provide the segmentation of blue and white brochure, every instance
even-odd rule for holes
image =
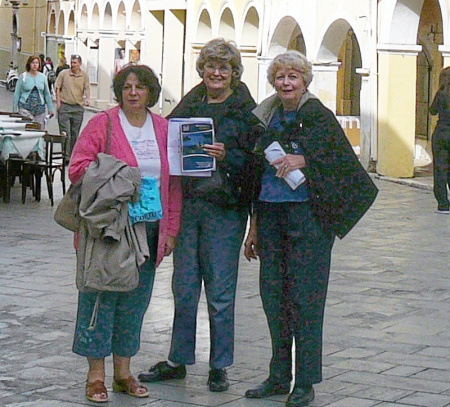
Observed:
[[[212,122],[210,123],[195,122],[191,123],[184,123],[180,125],[181,158],[182,172],[187,173],[201,171],[215,171],[215,159],[204,151],[204,144],[214,144],[214,130]]]
[[[215,171],[215,159],[213,169],[207,169],[203,168],[196,170],[183,171],[183,148],[181,138],[182,126],[187,125],[202,125],[207,124],[213,130],[214,128],[212,118],[169,118],[168,135],[168,154],[170,175],[180,176],[201,177],[210,177],[214,169]],[[211,138],[214,142],[214,130]],[[208,135],[208,141],[211,136]],[[205,154],[202,148],[202,154]],[[207,164],[202,164],[201,167]]]

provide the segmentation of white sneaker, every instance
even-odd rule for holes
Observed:
[[[445,210],[441,210],[439,209],[434,211],[436,212],[434,213],[440,214],[449,215],[450,213],[449,209]]]

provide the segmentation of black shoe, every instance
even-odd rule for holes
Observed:
[[[310,402],[314,400],[315,395],[314,391],[313,386],[308,386],[304,387],[295,387],[289,396],[286,403],[286,407],[299,407],[308,406]]]
[[[245,394],[245,398],[263,398],[275,395],[288,394],[290,390],[290,383],[281,384],[267,379],[255,388],[248,390]]]
[[[220,369],[216,369],[212,368],[209,372],[208,383],[210,391],[215,392],[220,392],[225,391],[228,389],[229,385],[228,377],[227,376],[227,372],[225,368]]]
[[[156,382],[173,379],[181,379],[185,378],[186,374],[186,370],[185,365],[181,365],[177,367],[173,367],[168,365],[167,361],[163,361],[165,362],[160,362],[150,368],[148,373],[139,374],[138,378],[142,382]]]

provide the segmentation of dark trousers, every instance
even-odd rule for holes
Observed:
[[[65,131],[69,139],[68,157],[70,157],[79,134],[83,120],[84,112],[84,108],[79,105],[73,105],[62,103],[60,108],[58,112],[58,117],[59,129],[60,133]]]
[[[438,203],[438,209],[449,209],[450,205],[450,200],[449,202],[447,187],[450,187],[450,124],[444,124],[438,123],[432,138],[433,164],[434,186],[434,195]]]
[[[234,315],[239,256],[245,230],[247,215],[245,210],[234,210],[226,209],[200,198],[196,199],[184,199],[181,225],[174,253],[174,270],[172,283],[175,305],[172,339],[169,360],[182,364],[195,364],[196,333],[198,304],[203,282],[205,289],[208,309],[210,330],[210,367],[219,369],[232,365],[234,349]]]
[[[331,259],[331,252],[334,241],[334,233],[322,230],[308,203],[265,203],[259,202],[257,216],[258,230],[258,253],[260,257],[260,289],[263,306],[268,322],[272,344],[272,358],[270,364],[270,379],[280,383],[289,383],[292,379],[292,345],[295,338],[295,386],[304,386],[322,381],[322,338],[324,311]]]

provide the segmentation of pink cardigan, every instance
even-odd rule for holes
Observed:
[[[166,119],[150,112],[152,118],[161,158],[161,185],[160,189],[163,212],[163,218],[160,222],[158,247],[156,265],[157,267],[163,258],[168,235],[176,237],[180,226],[180,219],[182,202],[181,181],[180,177],[173,177],[169,175],[169,166],[167,152],[167,133],[168,123]],[[69,168],[69,177],[71,182],[75,183],[81,179],[86,169],[95,158],[99,152],[105,152],[107,135],[107,117],[105,113],[100,113],[91,119],[81,133],[73,150]],[[120,124],[119,114],[119,106],[107,111],[111,118],[111,141],[109,153],[133,167],[139,167],[136,158]]]

